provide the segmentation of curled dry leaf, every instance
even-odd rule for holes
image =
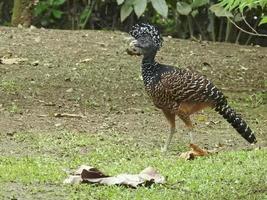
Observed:
[[[64,180],[64,183],[70,184],[85,183],[97,184],[112,185],[122,185],[131,187],[136,188],[136,187],[141,185],[145,186],[149,186],[155,183],[157,184],[161,184],[165,182],[165,178],[157,172],[154,168],[150,167],[145,168],[145,169],[138,174],[120,174],[116,176],[108,176],[104,174],[96,168],[84,165],[83,165],[78,168],[74,174],[69,176],[68,178]]]
[[[210,152],[206,150],[202,149],[196,145],[195,144],[191,144],[189,145],[191,149],[190,151],[181,153],[179,157],[184,159],[187,160],[193,160],[195,157],[200,156],[206,156],[210,154]]]

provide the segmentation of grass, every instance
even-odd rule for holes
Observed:
[[[160,152],[158,146],[146,145],[136,137],[112,132],[87,135],[82,133],[72,133],[63,131],[52,133],[17,133],[7,137],[1,136],[1,143],[6,140],[11,140],[13,145],[4,147],[2,144],[1,150],[2,154],[0,158],[0,197],[3,199],[13,198],[26,199],[34,199],[38,198],[43,199],[74,199],[267,199],[267,154],[266,150],[262,150],[222,152],[213,156],[200,158],[189,162],[179,159],[177,155],[172,150],[165,155]],[[85,164],[97,167],[105,173],[110,175],[114,175],[125,172],[132,173],[137,173],[148,166],[152,166],[167,178],[167,183],[164,185],[154,185],[150,188],[141,187],[137,189],[131,189],[119,186],[72,185],[63,185],[62,182],[67,176],[66,171],[77,168],[80,164]],[[23,191],[16,190],[22,186]],[[181,150],[186,149],[183,146]]]
[[[197,124],[198,144],[212,146],[218,143],[234,145],[230,149],[240,149],[236,151],[223,151],[216,155],[187,162],[178,158],[178,152],[185,151],[187,147],[178,144],[179,138],[175,137],[170,151],[165,155],[160,152],[160,145],[166,137],[167,124],[162,114],[155,110],[145,92],[140,75],[140,58],[127,56],[125,50],[128,46],[127,34],[116,32],[90,31],[66,31],[46,30],[9,29],[5,29],[0,47],[2,52],[10,52],[16,56],[30,60],[17,66],[6,67],[1,65],[0,76],[0,199],[147,199],[267,199],[267,155],[266,149],[248,151],[242,150],[247,145],[221,117],[209,110],[194,117]],[[238,45],[197,43],[189,41],[167,39],[157,58],[160,62],[182,67],[193,66],[193,70],[205,75],[226,92],[230,105],[247,120],[256,133],[259,143],[266,148],[266,93],[260,91],[266,87],[265,72],[266,67],[264,60],[258,59],[257,55],[266,55],[266,50],[257,48],[250,52],[241,53]],[[112,175],[127,172],[136,174],[148,166],[155,168],[168,179],[166,185],[154,185],[150,188],[133,189],[117,186],[75,185],[64,185],[63,181],[67,176],[66,171],[73,170],[83,164],[94,166],[107,174]],[[58,119],[50,116],[61,112],[72,113],[85,113],[86,118],[78,119]],[[237,66],[250,66],[245,72]],[[38,35],[42,42],[31,42]],[[207,70],[201,69],[204,63],[208,64]],[[30,64],[39,60],[38,66]],[[183,128],[179,122],[178,131]],[[86,58],[89,62],[80,62]],[[17,35],[12,38],[8,35]],[[101,45],[104,41],[106,46]]]
[[[11,80],[1,80],[0,83],[0,90],[2,90],[8,93],[14,93],[18,91],[19,91],[20,87],[18,83],[15,82],[17,81]]]

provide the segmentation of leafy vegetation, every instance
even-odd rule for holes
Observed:
[[[39,0],[34,7],[34,16],[31,20],[31,23],[39,27],[41,26],[51,28],[78,29],[116,29],[128,31],[133,24],[140,22],[147,21],[158,25],[162,30],[165,35],[182,38],[191,38],[201,40],[223,41],[244,44],[254,44],[267,45],[266,37],[259,37],[265,34],[267,18],[266,15],[266,0],[253,1],[247,0],[224,0],[220,1],[214,0],[128,0],[94,0],[86,1],[80,0],[76,1],[66,0]],[[5,15],[0,16],[0,23],[4,24],[8,24],[5,9],[11,4],[5,1],[0,6]],[[248,32],[254,32],[254,36],[249,35]]]
[[[49,24],[53,24],[58,20],[62,18],[63,13],[60,9],[60,6],[65,3],[66,0],[50,0],[46,1],[42,0],[43,1],[39,1],[35,8],[35,16],[37,16],[40,18],[40,22],[42,26],[46,26]]]
[[[263,13],[266,12],[267,6],[267,0],[259,0],[255,1],[245,0],[220,0],[222,1],[218,4],[223,7],[224,7],[224,9],[231,11],[237,10],[243,13],[247,10],[255,9],[259,9],[259,8],[263,11],[259,25],[266,23],[267,23],[267,13]]]

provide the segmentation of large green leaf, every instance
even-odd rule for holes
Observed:
[[[123,0],[117,0],[117,4],[120,5],[125,1]]]
[[[49,6],[46,2],[41,2],[43,1],[39,2],[38,3],[36,7],[35,6],[34,12],[35,16],[40,16],[45,12],[48,10]]]
[[[135,0],[134,3],[134,10],[137,16],[140,17],[145,11],[147,4],[147,0]]]
[[[247,7],[247,3],[244,2],[240,4],[239,7],[240,12],[243,13],[244,9]]]
[[[121,8],[120,12],[121,22],[122,22],[130,15],[133,10],[133,6],[131,5],[132,4],[124,3]]]
[[[65,3],[66,0],[53,0],[53,1],[52,5],[57,6],[59,6]]]
[[[265,0],[261,0],[259,3],[261,7],[262,8],[263,8],[267,7],[267,1]]]
[[[193,17],[197,16],[199,13],[198,9],[196,9],[192,11],[191,14]]]
[[[90,13],[89,14],[90,10],[89,6],[88,5],[82,12],[79,18],[81,22],[84,22],[87,17]]]
[[[266,24],[267,22],[267,16],[263,16],[259,24],[259,25]]]
[[[213,5],[209,8],[217,17],[233,17],[232,13],[224,9],[221,5],[217,4]]]
[[[193,0],[192,4],[191,5],[192,9],[194,9],[205,5],[209,3],[209,0]]]
[[[177,12],[182,15],[189,15],[191,13],[192,9],[192,8],[188,3],[184,2],[177,2],[177,6],[176,9],[177,7]]]
[[[63,13],[62,11],[54,9],[52,9],[52,15],[55,17],[53,18],[60,19]]]
[[[240,5],[241,1],[237,0],[235,0],[235,2],[234,0],[230,6],[229,4],[229,9],[227,10],[231,11],[235,9]],[[224,7],[227,8],[227,7],[228,6]]]
[[[168,8],[167,4],[165,0],[151,0],[152,5],[155,10],[161,15],[164,17],[167,17],[168,15]]]

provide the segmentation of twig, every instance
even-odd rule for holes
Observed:
[[[239,26],[232,20],[228,17],[227,17],[234,26],[243,32],[247,33],[247,34],[261,37],[267,37],[267,34],[253,33],[245,30]]]
[[[194,38],[194,33],[193,26],[192,22],[191,15],[187,15],[187,18],[188,26],[190,34],[190,38]]]
[[[37,117],[48,117],[50,115],[39,114],[41,115],[37,115]]]
[[[235,43],[238,44],[239,43],[239,39],[241,35],[242,31],[240,30],[239,29],[238,34],[236,38]]]
[[[228,42],[229,41],[229,37],[232,29],[232,25],[228,19],[227,21],[226,33],[225,38],[225,42]]]
[[[242,17],[242,18],[245,23],[254,33],[259,34],[247,21],[244,16],[243,13],[241,13]]]
[[[85,116],[83,115],[74,114],[66,113],[56,113],[55,112],[54,117],[59,117],[57,118],[62,117],[77,118],[85,118]]]
[[[223,28],[224,20],[223,17],[220,21],[219,33],[218,37],[218,41],[222,41],[222,36]]]

